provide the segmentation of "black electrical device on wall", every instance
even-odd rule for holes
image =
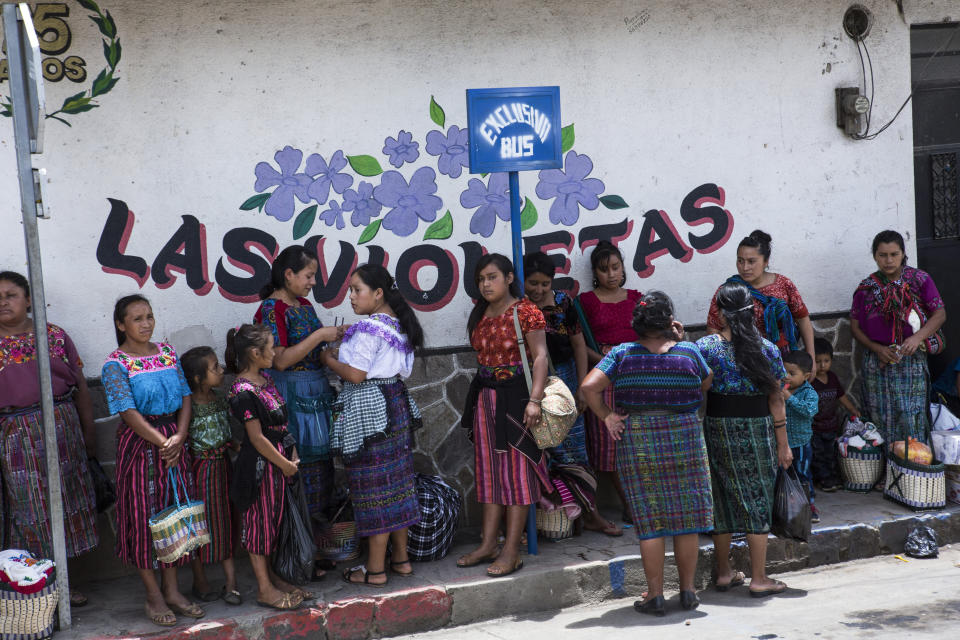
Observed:
[[[863,127],[865,117],[869,127],[869,114],[871,102],[857,87],[837,87],[835,91],[836,113],[837,126],[843,129],[845,134],[854,138],[858,138]],[[859,53],[861,42],[869,34],[873,21],[872,13],[865,7],[857,3],[848,8],[844,14],[842,22],[845,33],[857,43]],[[862,91],[866,92],[866,85]],[[864,83],[866,78],[864,72]]]

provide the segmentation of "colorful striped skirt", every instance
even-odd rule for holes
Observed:
[[[370,440],[355,454],[344,459],[358,535],[369,536],[400,530],[420,521],[420,510],[416,492],[412,453],[413,443],[410,428],[412,419],[405,385],[400,381],[379,386],[386,400],[388,426],[382,439]]]
[[[714,532],[719,534],[732,533],[763,534],[769,533],[772,515],[774,485],[778,466],[772,416],[750,418],[734,417],[721,418],[707,416],[704,420],[704,433],[709,460],[714,508]]]
[[[701,424],[695,412],[664,415],[650,415],[632,414],[627,418],[626,427],[616,447],[616,466],[634,521],[639,540],[669,536],[708,532],[713,529],[713,500],[711,495],[710,468]]]
[[[241,544],[251,554],[268,556],[276,550],[277,540],[283,515],[285,479],[280,469],[265,459],[256,499],[241,515]],[[286,457],[282,444],[277,444],[276,449]]]
[[[165,467],[160,456],[159,448],[140,437],[122,421],[117,431],[116,483],[117,488],[116,517],[116,554],[121,561],[141,569],[153,569],[188,564],[193,554],[187,554],[172,564],[158,562],[155,557],[148,519],[174,502]],[[177,431],[176,414],[168,414],[161,416],[143,416],[149,423],[165,437],[173,436]],[[187,446],[182,449],[179,465],[188,470],[193,468],[192,456]],[[191,500],[196,496],[192,473],[182,473]]]
[[[41,411],[36,407],[13,413],[0,414],[0,434],[2,449],[3,519],[0,539],[3,548],[17,548],[26,550],[41,558],[53,558],[53,552],[48,511],[48,495],[46,449]],[[99,542],[96,524],[95,495],[87,464],[87,455],[79,418],[72,400],[67,399],[54,403],[54,417],[60,466],[60,477],[67,556],[74,557],[95,548]]]
[[[475,461],[475,477],[478,502],[482,504],[517,505],[535,504],[542,496],[541,487],[545,488],[548,493],[554,490],[549,476],[544,457],[538,462],[532,461],[511,446],[505,451],[495,451],[496,389],[487,387],[481,389],[475,411],[474,429]]]
[[[569,489],[583,512],[592,512],[596,507],[596,495],[597,481],[596,476],[589,463],[586,445],[586,432],[584,415],[580,414],[577,418],[563,442],[558,446],[547,450],[548,456],[548,468],[552,479],[560,479]],[[578,384],[575,363],[571,361],[555,364],[557,374],[575,395],[578,389]]]
[[[594,470],[600,472],[612,472],[616,470],[615,462],[617,441],[615,441],[602,421],[589,409],[585,411],[586,439],[589,461]],[[615,408],[614,385],[610,384],[602,393],[602,399],[608,407]]]
[[[211,542],[198,548],[197,555],[203,563],[213,563],[222,561],[233,556],[233,531],[231,506],[229,498],[230,474],[230,463],[226,455],[226,446],[202,452],[194,452],[193,472],[199,498],[204,502]]]
[[[297,450],[301,460],[299,467],[309,511],[315,524],[332,516],[330,510],[335,504],[334,464],[330,458],[329,439],[331,419],[330,408],[335,395],[331,389],[324,371],[284,371],[270,370],[276,387],[284,397],[288,413],[288,429],[297,443]]]
[[[861,367],[861,394],[864,413],[879,429],[885,441],[889,443],[910,437],[925,441],[929,430],[927,407],[929,388],[929,372],[926,354],[921,352],[903,357],[899,363],[882,366],[877,355],[871,351],[864,355]]]

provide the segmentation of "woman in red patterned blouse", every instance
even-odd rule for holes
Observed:
[[[471,344],[477,353],[479,366],[466,400],[462,422],[475,446],[475,470],[477,498],[482,505],[482,541],[478,548],[458,559],[458,567],[469,567],[488,562],[487,574],[492,577],[505,576],[523,567],[519,552],[520,541],[529,506],[537,502],[541,495],[541,485],[549,491],[553,490],[542,451],[538,447],[528,429],[538,422],[548,368],[544,316],[536,305],[520,297],[518,284],[514,278],[512,263],[502,254],[490,254],[479,260],[475,272],[475,281],[481,295],[467,322]],[[514,322],[515,312],[528,349],[532,370],[531,389],[527,388]],[[497,550],[498,531],[505,512],[506,516],[506,540],[501,552]]]

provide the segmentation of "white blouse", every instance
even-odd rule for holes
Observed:
[[[366,372],[368,379],[399,377],[406,378],[411,375],[414,358],[413,348],[398,321],[387,314],[375,314],[352,325],[345,334],[339,350],[338,361]]]

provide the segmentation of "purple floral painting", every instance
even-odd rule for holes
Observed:
[[[487,185],[477,178],[469,179],[467,190],[460,194],[460,204],[467,209],[476,209],[471,217],[469,226],[471,233],[478,234],[484,237],[491,237],[498,219],[505,221],[510,220],[510,206],[508,188],[508,175],[504,173],[493,173],[489,177]]]
[[[469,167],[468,146],[468,131],[452,124],[445,135],[440,131],[430,131],[426,137],[426,150],[428,154],[439,157],[438,162],[438,169],[440,173],[456,179],[461,175],[463,167]]]
[[[549,212],[549,218],[552,223],[570,226],[578,222],[581,206],[589,210],[595,210],[599,204],[599,194],[603,193],[605,187],[601,180],[587,177],[593,169],[593,164],[589,157],[571,150],[566,155],[564,161],[564,169],[551,169],[540,171],[535,193],[542,200],[554,199]]]
[[[437,192],[436,175],[432,168],[422,167],[415,171],[409,182],[397,171],[387,171],[382,175],[381,184],[374,188],[373,193],[374,198],[385,206],[392,208],[383,218],[382,226],[400,236],[405,237],[411,235],[416,229],[420,220],[431,222],[435,220],[437,212],[443,205],[442,199],[433,194]]]
[[[294,196],[304,203],[309,202],[308,188],[312,180],[310,176],[303,173],[296,173],[302,160],[302,151],[287,146],[275,153],[274,158],[280,169],[280,173],[267,162],[261,162],[256,165],[255,170],[256,179],[254,187],[255,192],[262,192],[272,186],[277,187],[269,196],[264,207],[264,212],[280,221],[288,221],[293,217],[295,205]]]
[[[383,205],[373,197],[373,185],[365,181],[361,181],[357,190],[348,189],[343,192],[343,203],[342,207],[344,212],[352,212],[351,223],[355,227],[368,225],[372,217],[379,216]]]
[[[329,165],[320,154],[312,154],[307,158],[306,167],[306,173],[314,178],[307,191],[310,198],[321,204],[326,203],[331,186],[337,194],[342,194],[353,182],[353,176],[341,172],[347,165],[347,161],[342,150],[338,150],[331,157]]]
[[[397,138],[389,137],[385,139],[384,146],[382,152],[389,157],[390,164],[399,169],[404,163],[413,163],[420,157],[419,147],[419,143],[413,141],[411,133],[401,130],[398,134]]]

